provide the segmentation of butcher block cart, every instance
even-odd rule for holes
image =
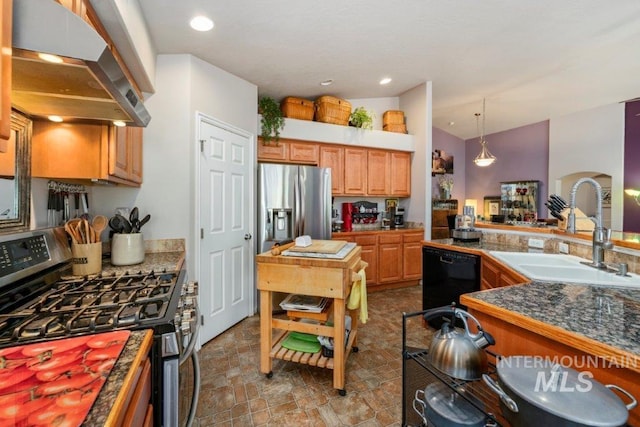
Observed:
[[[351,351],[357,352],[357,332],[358,314],[357,310],[347,310],[346,304],[353,282],[360,279],[359,271],[367,265],[361,261],[361,247],[356,246],[342,259],[315,258],[304,256],[293,256],[275,255],[270,251],[257,255],[257,287],[260,293],[260,369],[268,378],[272,378],[272,359],[279,359],[333,370],[333,385],[343,397],[346,393],[345,384],[345,371],[346,359]],[[325,297],[331,301],[322,313],[308,313],[300,311],[287,311],[287,318],[273,318],[272,313],[272,292],[280,292],[310,296]],[[322,352],[310,353],[295,351],[282,347],[281,343],[291,331],[330,337],[334,339],[333,357],[325,357]],[[348,311],[352,320],[352,328],[345,347],[345,315]],[[333,313],[333,326],[325,323]],[[318,323],[310,323],[302,319],[315,319]]]

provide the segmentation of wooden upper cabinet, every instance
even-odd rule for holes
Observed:
[[[317,165],[319,160],[319,145],[315,143],[300,142],[281,138],[277,144],[273,142],[267,145],[263,144],[262,139],[259,138],[257,151],[258,161],[277,162],[285,163]]]
[[[285,162],[288,158],[288,145],[280,143],[276,145],[275,143],[271,143],[266,145],[263,143],[261,137],[258,141],[257,156],[259,161],[270,161]]]
[[[375,196],[410,197],[411,163],[411,153],[389,150],[364,148],[326,143],[320,143],[281,138],[278,144],[272,143],[265,146],[259,136],[257,150],[257,158],[259,162],[268,162],[315,165],[331,168],[332,186],[332,196]]]
[[[344,172],[345,168],[344,155],[344,148],[339,146],[321,145],[320,147],[319,162],[319,167],[329,168],[331,169],[332,189],[332,195],[340,195],[344,194]]]
[[[390,152],[379,150],[368,150],[367,162],[368,160],[367,168],[368,172],[367,177],[367,195],[386,196],[390,194],[390,182],[391,178],[390,169]]]
[[[110,126],[109,149],[109,175],[117,177],[137,183],[142,183],[142,128],[138,127],[122,127]]]
[[[8,141],[6,151],[0,153],[0,177],[13,179],[16,175],[16,148],[17,142],[15,136],[15,132],[12,132]]]
[[[1,15],[0,28],[0,152],[6,152],[8,148],[8,142],[11,132],[11,58],[12,36],[12,0],[0,0],[0,11]]]
[[[390,185],[390,196],[406,197],[410,196],[411,190],[411,153],[407,152],[390,152],[390,172],[391,176]]]
[[[121,128],[106,125],[54,123],[36,120],[33,124],[32,151],[32,177],[60,179],[76,179],[85,180],[98,179],[126,185],[137,186],[142,182],[142,128],[127,127]]]
[[[344,152],[344,162],[345,166],[344,175],[344,195],[366,195],[367,185],[367,150],[362,148],[355,148],[345,147]]]

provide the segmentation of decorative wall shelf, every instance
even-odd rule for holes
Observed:
[[[336,125],[312,121],[285,118],[285,126],[280,135],[281,138],[287,138],[305,141],[311,141],[327,143],[342,144],[365,147],[415,152],[415,143],[413,135],[377,130],[366,130],[348,126]],[[258,115],[258,129],[260,129],[260,115]]]

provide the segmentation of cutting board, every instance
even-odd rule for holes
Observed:
[[[336,254],[346,245],[347,241],[329,240],[313,240],[311,245],[306,247],[293,246],[289,249],[294,252],[305,253],[313,253]]]

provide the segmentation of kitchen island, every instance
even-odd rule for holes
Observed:
[[[351,312],[352,326],[347,342],[345,343],[345,326],[346,300],[350,293],[352,284],[361,268],[361,248],[357,245],[342,259],[332,259],[295,256],[273,255],[269,251],[256,256],[257,268],[257,287],[260,292],[260,371],[269,378],[272,376],[272,359],[279,359],[333,369],[333,385],[341,395],[345,395],[345,372],[346,358],[357,343],[357,327],[358,319],[355,312]],[[329,298],[333,303],[327,307],[333,310],[333,326],[320,322],[308,323],[301,321],[299,314],[289,320],[272,318],[272,292],[280,292]],[[319,352],[313,353],[289,350],[282,346],[282,342],[287,336],[289,331],[299,332],[334,338],[333,357],[327,358]]]
[[[462,295],[459,300],[480,322],[484,328],[494,336],[496,343],[491,350],[502,355],[531,355],[547,357],[579,371],[589,371],[600,383],[617,385],[628,391],[636,398],[640,397],[640,288],[632,288],[556,282],[532,281],[526,278],[522,283]],[[529,252],[530,248],[520,245],[508,245],[485,241],[464,243],[445,240],[422,242],[426,246],[476,254],[482,256],[482,263],[501,263],[487,253],[490,251]],[[630,412],[629,425],[640,426],[640,408],[635,408]],[[553,249],[546,247],[539,252],[555,253]],[[628,403],[629,399],[620,394],[623,402]],[[502,264],[507,271],[510,266]]]

